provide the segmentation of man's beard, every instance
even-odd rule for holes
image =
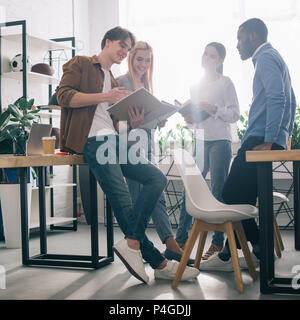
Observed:
[[[248,59],[249,58],[253,55],[254,51],[249,39],[247,39],[243,45],[243,48],[240,52],[240,56],[243,61]]]

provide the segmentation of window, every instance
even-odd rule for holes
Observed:
[[[191,85],[199,80],[202,74],[201,63],[201,58],[205,45],[213,40],[225,44],[227,54],[224,64],[224,74],[230,77],[235,85],[240,104],[241,113],[248,109],[252,99],[252,88],[253,66],[251,60],[241,61],[236,48],[236,37],[238,26],[247,19],[253,17],[259,17],[265,21],[269,30],[269,40],[273,45],[283,56],[289,67],[296,95],[300,90],[300,75],[295,71],[300,69],[299,54],[300,44],[297,40],[300,29],[300,5],[297,0],[270,0],[266,1],[254,0],[222,0],[208,1],[190,0],[186,1],[178,0],[121,0],[120,5],[120,24],[134,32],[138,40],[147,41],[154,49],[154,77],[153,82],[154,94],[161,99],[171,102],[175,99],[183,102],[189,98],[189,89]],[[169,126],[178,122],[182,122],[182,118],[178,115],[174,115],[168,122]],[[124,62],[121,67],[122,72],[126,72],[128,66]]]

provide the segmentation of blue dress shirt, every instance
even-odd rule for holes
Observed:
[[[278,144],[286,149],[289,136],[292,134],[296,105],[295,96],[291,85],[291,81],[288,68],[280,54],[272,47],[270,43],[264,43],[254,54],[252,58],[255,70],[253,82],[253,98],[249,113],[248,127],[242,140],[242,143],[251,136],[257,136],[264,137],[264,141]]]

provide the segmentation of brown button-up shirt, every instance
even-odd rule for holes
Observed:
[[[56,93],[58,102],[61,107],[60,132],[60,146],[61,150],[69,151],[78,153],[82,153],[92,124],[97,105],[93,105],[77,108],[72,108],[68,106],[72,98],[77,92],[88,93],[100,93],[103,91],[104,75],[98,59],[96,55],[91,57],[83,56],[76,56],[63,65],[63,75]],[[113,88],[119,86],[111,73],[111,83]]]

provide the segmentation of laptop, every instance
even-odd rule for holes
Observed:
[[[26,150],[26,154],[29,155],[39,155],[44,154],[43,150],[42,137],[46,137],[50,136],[52,128],[52,124],[47,124],[33,123],[30,131],[28,140],[27,141]]]

